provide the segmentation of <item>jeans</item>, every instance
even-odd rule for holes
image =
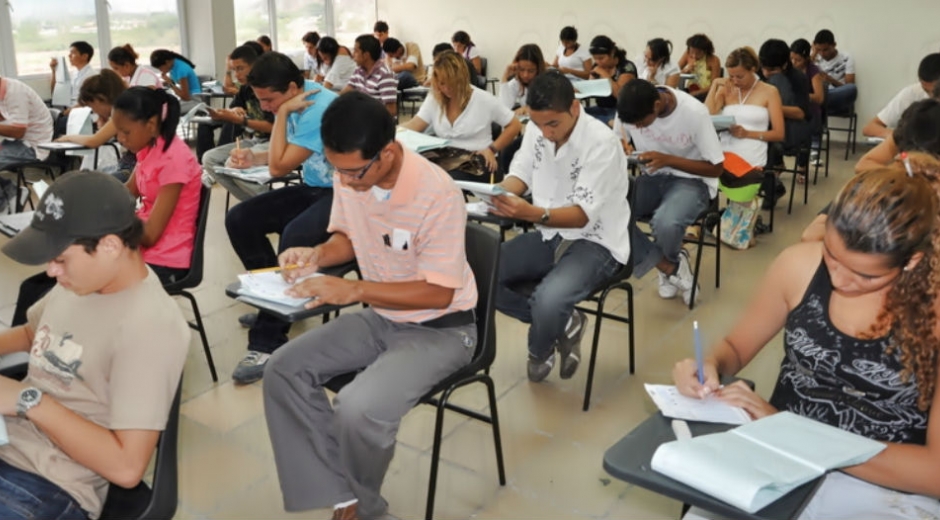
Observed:
[[[0,518],[13,519],[86,520],[87,515],[73,498],[58,486],[39,475],[15,468],[4,461],[0,461]]]
[[[827,115],[831,117],[839,117],[851,115],[858,93],[856,84],[845,84],[841,86],[830,88],[827,92],[826,103]]]
[[[398,85],[398,89],[402,90],[419,86],[418,82],[414,76],[411,71],[402,71],[397,74]]]
[[[614,275],[622,266],[603,245],[581,239],[574,241],[555,262],[556,251],[563,241],[560,234],[546,241],[540,232],[530,232],[518,236],[501,246],[496,299],[496,307],[501,312],[531,325],[528,334],[528,350],[531,357],[537,360],[545,360],[552,354],[555,341],[564,334],[567,321],[574,309],[574,305],[588,297],[596,287]],[[531,296],[513,289],[516,285],[526,282],[539,282]]]
[[[686,230],[708,206],[710,202],[708,187],[700,180],[665,174],[640,175],[636,182],[636,201],[633,210],[637,220],[649,220],[652,232],[652,240],[634,226],[631,230],[631,245],[634,261],[634,276],[639,279],[656,266],[662,258],[674,264],[678,264],[680,251]]]
[[[232,246],[247,270],[276,266],[278,253],[292,247],[311,247],[326,241],[333,196],[333,189],[304,186],[289,186],[260,194],[233,207],[226,215],[225,224]],[[249,350],[270,353],[287,341],[287,334],[291,325],[261,311],[256,323],[249,331]],[[280,237],[277,253],[267,237],[268,233],[278,233]]]

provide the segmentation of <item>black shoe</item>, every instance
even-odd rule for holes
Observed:
[[[243,328],[252,328],[257,321],[258,317],[258,312],[251,312],[239,316],[238,321]]]

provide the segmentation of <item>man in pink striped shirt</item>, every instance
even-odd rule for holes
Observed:
[[[363,280],[323,276],[302,280],[289,293],[295,296],[316,298],[308,305],[365,303],[369,308],[344,315],[285,344],[272,355],[265,369],[264,386],[265,412],[286,511],[297,511],[334,506],[334,519],[373,518],[386,513],[387,503],[380,495],[380,487],[392,456],[400,420],[433,385],[470,362],[476,343],[475,309],[477,300],[476,284],[465,254],[466,213],[462,195],[446,172],[395,141],[395,122],[380,102],[361,92],[351,92],[333,102],[322,117],[322,135],[326,157],[335,168],[330,240],[313,248],[291,248],[278,257],[289,282],[322,268],[357,260]],[[360,374],[335,397],[332,407],[322,385],[337,375],[361,370]]]
[[[378,39],[368,33],[356,38],[352,58],[358,66],[341,94],[353,91],[362,92],[383,103],[391,115],[395,116],[397,112],[397,104],[398,80],[381,57],[382,49]]]

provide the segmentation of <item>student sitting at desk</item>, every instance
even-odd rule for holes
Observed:
[[[431,95],[427,96],[416,116],[402,126],[417,132],[424,132],[429,126],[436,136],[449,140],[449,151],[438,161],[455,179],[488,181],[487,175],[497,171],[497,154],[511,143],[521,131],[522,126],[511,110],[505,107],[491,94],[470,84],[468,71],[464,60],[455,51],[440,53],[434,61]],[[492,126],[495,122],[503,130],[494,142],[492,136]],[[484,164],[474,163],[471,154],[484,158]]]
[[[116,47],[110,50],[108,54],[108,60],[110,68],[124,79],[128,87],[139,86],[144,86],[154,88],[162,88],[162,82],[160,72],[150,66],[137,64],[137,59],[139,56],[129,43],[122,46]]]
[[[37,144],[51,141],[53,134],[53,122],[49,109],[35,90],[19,80],[3,77],[0,80],[0,137],[4,138],[0,147],[0,171],[14,164],[45,159],[48,155],[47,151],[37,148]],[[20,193],[13,182],[0,177],[0,212],[6,212],[16,207]],[[29,189],[23,186],[24,194],[28,195]]]
[[[58,284],[43,300],[30,308],[29,321],[0,332],[0,353],[29,352],[28,373],[22,382],[0,376],[0,397],[9,444],[0,445],[0,517],[7,519],[43,519],[82,520],[99,517],[110,485],[134,489],[145,474],[169,415],[189,347],[190,332],[176,302],[167,295],[154,273],[145,265],[140,249],[144,227],[134,213],[134,200],[117,180],[97,172],[74,172],[58,178],[39,201],[33,223],[4,246],[2,252],[20,263],[44,266]]]
[[[628,260],[631,254],[629,225],[631,208],[626,204],[629,184],[625,157],[616,136],[603,124],[583,113],[570,81],[559,72],[548,72],[533,80],[527,97],[531,120],[507,177],[500,185],[514,195],[493,197],[494,214],[537,224],[537,232],[521,234],[501,246],[496,308],[503,313],[529,324],[527,373],[529,381],[540,382],[552,372],[557,352],[560,357],[560,377],[565,380],[573,376],[580,363],[580,343],[587,325],[585,315],[573,306],[586,298],[597,286],[617,273]],[[518,284],[538,283],[532,294],[517,292]],[[531,205],[521,197],[527,193],[532,195]]]
[[[267,35],[261,35],[255,40],[262,48],[262,54],[273,50],[273,44],[271,38]]]
[[[316,247],[295,247],[284,251],[278,260],[282,267],[294,264],[303,267],[282,271],[291,281],[324,267],[357,260],[362,273],[362,281],[325,276],[306,279],[291,289],[292,296],[316,298],[316,304],[364,303],[370,306],[358,312],[347,313],[292,340],[272,356],[264,376],[264,410],[286,511],[300,511],[333,506],[333,519],[383,518],[389,504],[379,493],[395,448],[400,419],[436,384],[470,362],[478,337],[473,309],[477,303],[476,283],[465,253],[466,211],[461,193],[444,171],[396,141],[394,120],[378,101],[359,92],[340,96],[323,115],[323,138],[326,155],[335,168],[336,191],[330,223],[331,239]],[[363,370],[330,401],[324,386],[333,376]]]
[[[627,59],[625,50],[619,48],[608,36],[600,35],[591,40],[590,50],[594,63],[590,75],[590,79],[608,79],[611,83],[611,95],[603,98],[594,98],[595,106],[588,106],[584,111],[608,125],[616,116],[617,100],[622,87],[637,77],[637,69],[634,63]]]
[[[151,66],[160,71],[164,82],[181,100],[181,108],[184,113],[189,111],[198,101],[192,95],[202,93],[201,83],[194,70],[195,64],[176,52],[164,49],[159,49],[152,52],[150,59]]]
[[[672,48],[671,42],[662,38],[655,38],[648,41],[644,53],[643,67],[639,72],[638,77],[645,79],[656,85],[665,85],[674,88],[678,88],[680,77],[679,67],[670,61]]]
[[[362,92],[382,102],[393,116],[397,114],[397,80],[394,74],[389,70],[381,56],[382,51],[378,39],[368,33],[356,38],[353,53],[353,59],[358,66],[341,93],[346,93],[354,90]]]
[[[327,88],[338,92],[344,89],[355,72],[357,66],[352,59],[350,51],[347,47],[339,45],[335,38],[327,36],[321,39],[318,46],[318,52],[322,65],[315,81]]]
[[[499,100],[506,107],[514,111],[517,116],[527,116],[528,110],[526,99],[528,87],[534,78],[545,72],[545,62],[540,48],[535,44],[524,44],[517,52],[512,62],[506,67],[499,88]]]
[[[98,130],[92,135],[73,134],[60,137],[56,141],[76,143],[91,149],[99,148],[107,143],[117,135],[117,130],[111,118],[114,103],[118,96],[126,90],[126,82],[114,71],[106,69],[88,79],[81,87],[79,100],[84,105],[91,108],[94,114],[98,115]],[[136,164],[136,157],[134,153],[128,151],[116,159],[116,163],[105,166],[98,164],[93,165],[85,169],[93,167],[100,171],[112,174],[122,182],[126,182],[134,168]]]
[[[723,170],[724,155],[708,111],[703,104],[685,92],[665,86],[657,87],[645,80],[635,80],[627,84],[621,91],[618,103],[618,119],[613,127],[624,143],[624,151],[633,152],[628,143],[632,140],[642,172],[636,182],[637,193],[635,211],[638,220],[649,219],[653,240],[633,228],[634,276],[640,279],[655,266],[659,275],[659,297],[666,299],[675,298],[680,291],[686,305],[690,304],[693,282],[688,253],[682,246],[686,228],[693,223],[717,195],[718,179]]]
[[[727,77],[715,79],[711,84],[705,104],[710,114],[718,114],[734,117],[736,123],[726,131],[719,132],[722,151],[736,154],[754,168],[764,168],[768,163],[768,143],[781,141],[785,138],[784,114],[782,109],[780,95],[774,87],[761,81],[757,74],[760,67],[758,57],[750,47],[742,47],[730,52],[725,63]],[[749,201],[756,195],[760,185],[759,181],[753,185],[730,188],[723,185],[723,189],[739,202]]]
[[[800,517],[812,519],[897,518],[936,518],[940,513],[940,455],[935,451],[940,440],[940,425],[930,412],[939,408],[937,344],[940,339],[937,290],[940,285],[937,258],[940,253],[940,200],[940,162],[935,157],[914,153],[906,161],[860,174],[849,181],[833,202],[823,241],[797,244],[783,251],[769,268],[750,305],[730,333],[715,344],[703,363],[703,373],[699,375],[694,358],[677,362],[672,374],[680,393],[694,398],[713,394],[757,419],[786,410],[886,444],[887,448],[866,462],[828,475]],[[769,402],[742,382],[719,388],[719,375],[732,376],[747,366],[783,328],[784,353],[776,383]]]
[[[695,97],[703,100],[709,91],[712,81],[722,76],[721,69],[721,60],[715,53],[714,45],[708,36],[704,34],[695,34],[687,39],[687,49],[680,58],[677,64],[682,74],[691,74],[696,76],[685,85],[685,90]]]
[[[465,58],[472,64],[477,80],[474,85],[482,89],[486,89],[486,79],[483,68],[481,55],[477,46],[472,40],[470,36],[467,32],[461,30],[455,32],[452,37],[451,42],[452,47],[457,53]]]
[[[137,216],[144,222],[140,245],[143,259],[163,284],[178,280],[188,272],[195,240],[196,221],[199,210],[201,169],[188,146],[176,133],[180,112],[178,100],[163,89],[155,90],[148,87],[132,87],[115,98],[112,118],[119,143],[137,156],[137,165],[125,185],[133,197],[140,200]],[[44,272],[29,278],[21,284],[12,323],[16,325],[25,323],[27,309],[54,286],[55,280]]]
[[[70,104],[64,112],[67,116],[68,109],[77,105],[79,90],[84,81],[89,77],[94,74],[94,69],[90,63],[94,55],[94,48],[88,42],[82,41],[75,41],[69,46],[68,58],[69,64],[77,70],[70,78]],[[50,61],[50,67],[52,74],[50,85],[50,90],[54,91],[57,80],[58,59],[54,58]]]
[[[560,43],[551,66],[557,69],[572,81],[588,79],[593,65],[593,61],[589,48],[578,43],[578,32],[574,26],[566,26],[560,32],[559,38]]]
[[[259,55],[249,46],[240,46],[233,50],[230,56],[231,67],[238,81],[242,85],[227,109],[214,110],[210,112],[212,120],[224,122],[220,140],[223,144],[205,152],[202,157],[202,163],[205,173],[203,180],[217,181],[239,200],[244,200],[266,190],[260,185],[253,183],[245,183],[231,177],[217,174],[215,169],[224,166],[232,151],[237,148],[243,148],[256,153],[267,151],[274,120],[274,114],[263,109],[247,79],[249,72]]]
[[[267,235],[273,233],[279,234],[278,251],[297,246],[314,246],[328,239],[327,229],[333,197],[333,168],[324,158],[320,126],[324,111],[337,98],[337,94],[313,82],[304,80],[303,73],[287,55],[271,51],[259,57],[248,75],[247,80],[264,110],[276,114],[267,152],[255,153],[247,149],[231,150],[231,167],[242,168],[258,165],[268,165],[271,176],[278,179],[302,167],[303,184],[287,186],[261,193],[236,205],[226,214],[225,225],[232,247],[247,270],[277,266],[277,255]],[[238,321],[249,328],[247,353],[235,368],[232,377],[237,384],[248,384],[261,379],[269,355],[286,342],[290,325],[264,312],[244,315]]]
[[[305,51],[303,58],[303,69],[306,79],[316,80],[316,78],[320,73],[320,69],[323,64],[319,56],[318,48],[321,38],[318,32],[312,31],[304,34],[302,41]],[[317,81],[322,83],[322,79]]]
[[[918,68],[918,82],[907,86],[897,93],[888,103],[870,122],[863,127],[862,134],[866,136],[885,138],[889,136],[892,130],[897,124],[903,111],[913,103],[928,98],[936,85],[940,83],[940,53],[934,53],[926,56],[921,61]]]
[[[808,150],[804,149],[809,146],[812,135],[812,125],[809,95],[810,85],[805,75],[791,65],[789,47],[785,41],[778,39],[769,39],[761,45],[759,55],[761,74],[765,82],[777,88],[779,95],[784,119],[785,135],[783,141],[777,145],[771,145],[770,152],[769,167],[784,167],[784,154],[797,154],[796,165],[799,173],[798,181],[805,181],[809,161]]]
[[[823,29],[816,33],[813,42],[813,49],[811,58],[820,69],[819,73],[828,90],[825,99],[825,105],[828,115],[838,117],[848,116],[854,104],[858,94],[856,83],[855,61],[849,54],[837,49],[834,34],[829,29]]]
[[[386,57],[386,63],[389,69],[396,75],[399,90],[415,87],[423,84],[426,78],[426,71],[418,45],[412,41],[403,43],[394,38],[388,38],[381,44]]]

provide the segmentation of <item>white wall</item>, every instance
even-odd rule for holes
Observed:
[[[682,0],[659,2],[636,0],[477,0],[378,0],[379,18],[389,22],[391,35],[399,39],[418,42],[428,62],[434,44],[448,41],[455,30],[466,30],[489,62],[488,76],[498,77],[521,44],[538,43],[549,62],[558,44],[558,33],[564,25],[574,25],[579,31],[581,44],[588,45],[594,35],[605,34],[627,50],[628,58],[636,62],[649,38],[663,37],[674,42],[673,60],[678,60],[690,35],[703,31],[712,39],[722,60],[736,47],[748,44],[756,49],[768,38],[779,38],[789,42],[801,37],[811,41],[817,29],[828,28],[834,32],[839,49],[850,53],[856,59],[859,99],[856,106],[862,126],[902,87],[917,80],[917,65],[925,54],[940,51],[940,0],[747,0],[717,0],[709,2]]]

